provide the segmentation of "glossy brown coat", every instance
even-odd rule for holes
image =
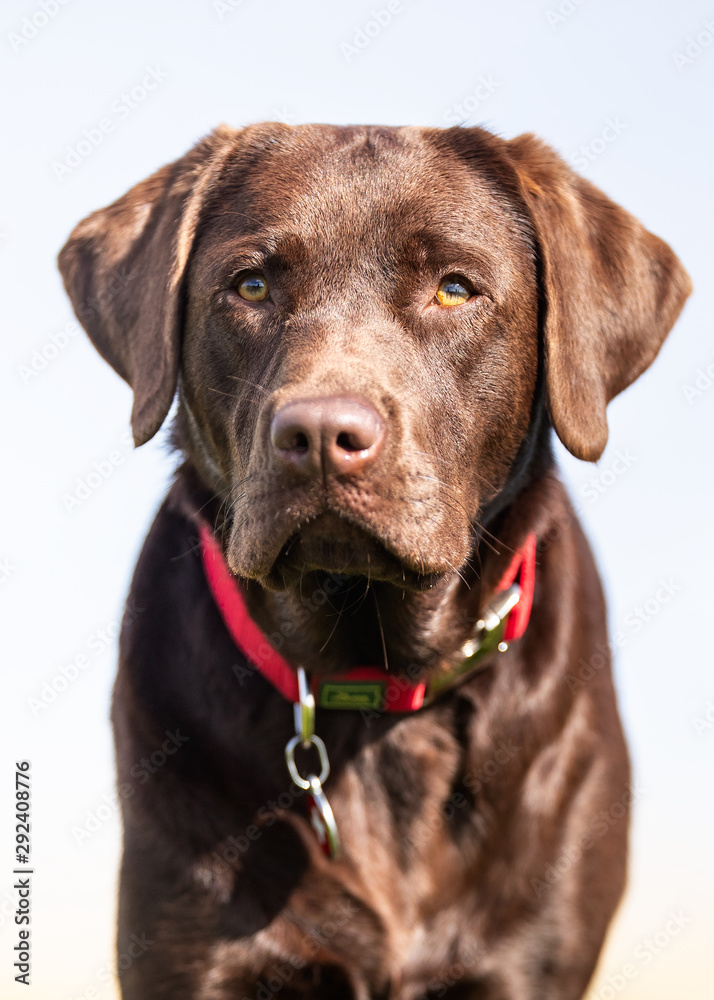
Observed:
[[[650,365],[689,292],[689,280],[672,251],[530,135],[506,142],[482,130],[269,125],[217,130],[190,152],[78,226],[60,255],[60,267],[77,313],[100,352],[135,389],[132,424],[138,445],[158,431],[179,388],[174,438],[184,462],[144,546],[130,595],[113,710],[125,834],[119,925],[120,980],[127,1000],[311,997],[576,1000],[586,988],[625,879],[629,768],[612,686],[603,595],[588,546],[552,465],[550,426],[577,457],[594,461],[606,446],[606,403]],[[458,656],[513,553],[531,531],[539,538],[533,614],[525,637],[432,707],[410,715],[321,711],[317,720],[334,768],[327,787],[345,846],[341,860],[323,858],[285,768],[282,750],[292,731],[291,707],[243,662],[211,601],[197,552],[197,518],[213,524],[256,620],[288,659],[320,674],[369,662],[411,676],[437,671]],[[293,417],[318,440],[328,407],[351,414],[379,446],[360,462],[292,460],[304,443]],[[444,308],[434,294],[448,275],[468,287],[468,302]],[[242,276],[258,271],[271,292],[263,302],[247,302],[237,291]],[[143,765],[168,737],[175,734],[176,751],[149,775]],[[133,935],[144,935],[150,944],[127,964]]]

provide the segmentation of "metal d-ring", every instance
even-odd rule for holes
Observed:
[[[308,791],[312,786],[311,780],[301,777],[298,771],[295,760],[295,749],[299,744],[304,747],[315,746],[319,754],[321,770],[318,780],[321,786],[330,774],[330,766],[326,746],[322,739],[313,733],[306,741],[299,732],[290,739],[285,748],[285,756],[288,770],[293,781],[297,786]],[[312,772],[310,778],[315,777]]]

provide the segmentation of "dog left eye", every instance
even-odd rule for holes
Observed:
[[[454,276],[448,276],[442,280],[437,290],[435,298],[437,303],[442,306],[451,307],[462,304],[472,297],[472,292],[463,280]]]
[[[246,275],[242,278],[237,287],[238,294],[244,299],[251,302],[259,302],[263,301],[268,297],[269,289],[266,279],[260,274],[255,272]]]

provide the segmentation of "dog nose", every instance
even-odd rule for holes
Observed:
[[[376,410],[367,403],[343,397],[319,397],[289,402],[277,409],[271,423],[271,442],[275,455],[283,466],[304,475],[316,477],[321,474],[352,475],[363,470],[373,462],[379,452],[384,435],[384,426]]]

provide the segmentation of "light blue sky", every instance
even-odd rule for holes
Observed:
[[[533,130],[582,167],[584,173],[674,246],[692,275],[696,292],[653,368],[609,408],[610,443],[597,468],[558,452],[563,474],[577,500],[606,584],[612,629],[625,635],[616,660],[617,685],[635,767],[637,789],[630,891],[601,967],[600,988],[629,961],[637,972],[622,994],[633,1000],[704,996],[714,930],[711,849],[714,727],[695,729],[714,697],[711,644],[713,539],[712,526],[714,144],[711,105],[714,72],[714,7],[693,0],[619,3],[614,0],[552,3],[401,0],[378,33],[367,24],[386,2],[307,3],[193,0],[111,4],[81,0],[5,3],[0,13],[5,151],[0,211],[3,350],[0,389],[5,450],[0,585],[5,690],[0,725],[7,766],[16,755],[33,761],[36,1000],[114,996],[106,971],[111,962],[119,830],[111,793],[113,780],[108,710],[116,649],[112,636],[142,538],[164,491],[173,464],[161,439],[134,453],[126,441],[131,392],[68,323],[73,318],[55,269],[54,257],[75,222],[122,193],[221,121],[237,126],[259,120],[449,124],[460,110],[507,137]],[[5,978],[14,936],[5,895],[11,882],[8,856],[0,873],[0,955]],[[663,928],[675,907],[691,921],[647,962],[641,944]],[[38,708],[44,683],[56,681],[62,666],[70,680],[52,704]],[[81,480],[89,497],[68,510],[66,500]],[[106,474],[97,487],[85,486],[96,462]],[[637,628],[635,608],[646,605],[653,614]],[[671,598],[654,606],[654,597],[667,580]],[[11,796],[7,769],[3,810]],[[99,829],[77,840],[96,820]]]

